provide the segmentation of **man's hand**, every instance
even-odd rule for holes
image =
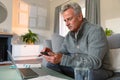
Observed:
[[[46,47],[45,48],[44,47],[42,51],[41,49],[41,52],[52,52],[52,50],[50,48]]]
[[[43,48],[38,56],[39,57],[43,55],[43,54],[40,53],[43,52],[52,52],[52,50],[50,48],[46,47],[44,48]]]
[[[62,54],[60,53],[55,54],[54,52],[48,52],[49,56],[43,55],[47,61],[51,63],[56,64],[60,63],[62,58]]]
[[[41,50],[41,52],[47,52],[48,53],[48,55],[43,55],[41,54],[39,56],[43,56],[49,62],[54,64],[57,64],[61,62],[61,59],[62,59],[62,54],[61,53],[57,53],[57,54],[53,52],[52,51],[50,48],[47,48],[47,47],[46,48],[43,48],[43,50]],[[49,55],[49,56],[48,56]]]

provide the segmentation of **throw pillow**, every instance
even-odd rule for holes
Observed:
[[[60,49],[64,40],[64,37],[59,35],[60,34],[53,34],[52,37],[52,48],[54,52],[59,52]]]
[[[120,59],[120,48],[116,48],[118,49],[110,49],[110,55],[109,53],[110,61],[110,66],[111,64],[110,69],[116,72],[120,72],[120,61],[119,63]]]
[[[51,40],[45,40],[44,43],[44,47],[47,47],[51,49],[52,51],[52,45]]]
[[[120,48],[120,41],[119,43],[120,39],[120,34],[114,34],[112,35],[107,37],[107,38],[109,45],[110,49],[113,49]]]

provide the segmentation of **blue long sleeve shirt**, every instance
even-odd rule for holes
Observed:
[[[73,32],[70,31],[66,36],[63,43],[62,47],[59,52],[62,53],[63,53],[62,60],[60,64],[62,65],[71,67],[76,68],[82,68],[97,69],[103,66],[104,66],[104,61],[107,53],[109,52],[107,39],[105,34],[104,31],[101,26],[95,25],[90,23],[85,20],[84,21],[80,27],[79,32],[78,30],[77,34]],[[76,34],[76,38],[75,36]]]

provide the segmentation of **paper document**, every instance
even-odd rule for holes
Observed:
[[[29,80],[69,80],[67,79],[61,78],[49,75],[45,75],[47,76],[41,76],[36,78],[28,79]]]
[[[41,64],[16,64],[18,68],[40,68],[41,66]]]

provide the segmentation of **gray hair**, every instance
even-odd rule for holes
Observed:
[[[82,12],[81,10],[81,6],[77,3],[74,2],[70,3],[69,3],[63,6],[61,10],[61,14],[62,13],[71,8],[74,10],[75,14],[78,14]]]

